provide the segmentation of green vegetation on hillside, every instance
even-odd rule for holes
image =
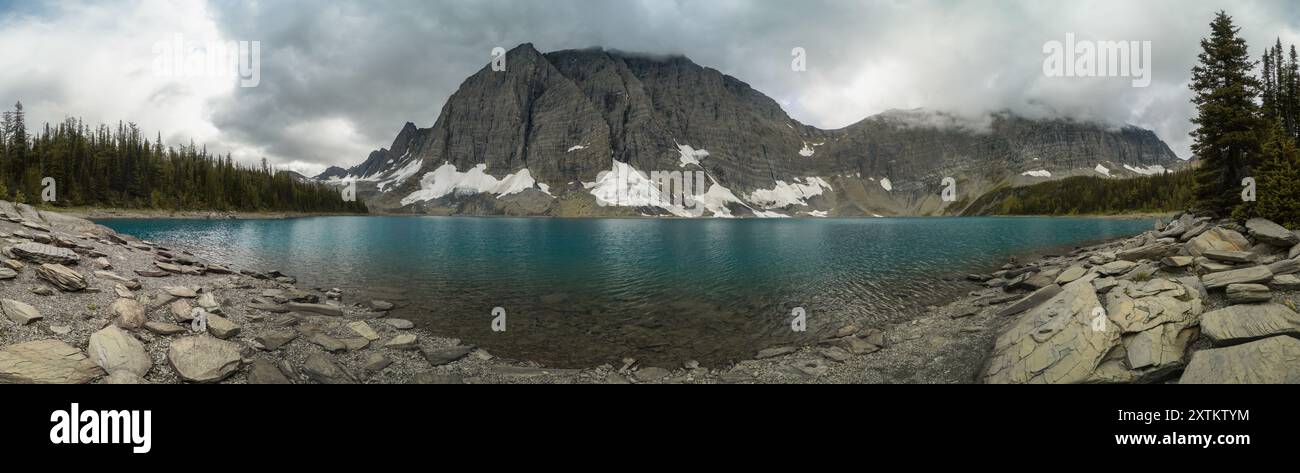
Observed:
[[[1127,179],[1115,179],[1099,177],[1074,177],[1022,187],[1002,188],[983,195],[964,211],[963,215],[1084,215],[1138,213],[1158,213],[1185,210],[1193,204],[1193,172],[1184,171]]]
[[[274,173],[263,160],[261,167],[235,164],[230,155],[215,156],[194,145],[165,147],[160,137],[152,143],[143,137],[135,124],[119,124],[115,130],[105,125],[93,129],[72,118],[53,126],[46,124],[38,135],[29,135],[20,102],[12,112],[5,112],[0,127],[0,199],[64,207],[82,206],[182,210],[333,212],[367,212],[361,201],[345,202],[337,188],[296,180],[288,173]],[[56,201],[44,203],[42,196],[47,187],[45,178],[53,178]]]
[[[1226,13],[1220,11],[1211,24],[1211,36],[1202,40],[1198,66],[1194,67],[1190,86],[1194,93],[1193,103],[1197,106],[1192,148],[1201,162],[1195,174],[1196,209],[1222,216],[1230,215],[1238,219],[1264,217],[1293,229],[1300,227],[1300,189],[1295,177],[1300,176],[1300,155],[1295,150],[1300,137],[1300,62],[1293,46],[1285,59],[1281,42],[1267,49],[1262,61],[1252,61],[1240,30]],[[1248,178],[1255,181],[1255,200],[1247,199]],[[1259,78],[1255,76],[1256,65],[1261,65]]]

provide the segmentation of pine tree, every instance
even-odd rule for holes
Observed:
[[[1199,64],[1193,67],[1190,87],[1194,93],[1192,101],[1197,107],[1197,115],[1191,120],[1198,127],[1191,132],[1194,142],[1191,148],[1200,162],[1196,175],[1197,204],[1201,210],[1227,216],[1239,202],[1242,179],[1250,175],[1251,166],[1258,155],[1259,143],[1258,134],[1263,128],[1259,105],[1256,100],[1260,94],[1261,81],[1252,75],[1256,63],[1252,61],[1245,40],[1239,36],[1240,30],[1225,12],[1219,11],[1212,22],[1210,37],[1201,41],[1202,52],[1198,56]]]
[[[1243,204],[1233,216],[1240,219],[1256,217],[1266,218],[1292,229],[1300,229],[1300,151],[1292,138],[1288,136],[1279,123],[1275,122],[1269,129],[1266,139],[1262,146],[1263,162],[1259,165],[1257,186],[1258,192],[1257,201]]]
[[[1291,45],[1289,55],[1290,59],[1287,70],[1288,79],[1285,86],[1286,98],[1284,104],[1287,119],[1285,131],[1288,137],[1300,145],[1300,62],[1295,45]]]
[[[1277,112],[1277,96],[1278,88],[1274,81],[1275,78],[1273,60],[1273,49],[1267,48],[1262,58],[1262,78],[1261,83],[1262,111],[1266,119],[1276,118]]]

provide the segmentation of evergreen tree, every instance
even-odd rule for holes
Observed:
[[[1274,81],[1275,77],[1273,61],[1273,49],[1267,48],[1262,58],[1262,73],[1261,84],[1262,112],[1267,119],[1271,119],[1276,117],[1278,108],[1277,103],[1278,88]]]
[[[1198,64],[1193,68],[1190,86],[1194,94],[1192,101],[1197,107],[1197,115],[1191,120],[1198,127],[1191,132],[1194,142],[1191,148],[1200,162],[1196,171],[1195,188],[1198,206],[1201,210],[1227,216],[1240,201],[1241,181],[1250,175],[1251,166],[1258,157],[1261,108],[1256,100],[1260,94],[1261,82],[1252,73],[1256,63],[1251,60],[1245,40],[1239,36],[1239,29],[1225,12],[1219,11],[1212,22],[1210,37],[1201,41],[1202,52],[1198,56]]]
[[[1285,132],[1292,140],[1300,144],[1300,62],[1295,45],[1291,45],[1290,49],[1288,69],[1284,107],[1287,120],[1285,124]]]
[[[1294,140],[1286,134],[1279,123],[1274,122],[1262,147],[1263,160],[1258,169],[1257,201],[1244,204],[1234,213],[1234,217],[1240,219],[1259,217],[1268,219],[1292,229],[1300,229],[1300,153]]]
[[[105,124],[93,129],[72,118],[56,125],[45,124],[38,136],[30,139],[25,130],[23,111],[20,104],[6,114],[0,139],[0,197],[20,202],[40,203],[43,177],[53,177],[58,187],[58,200],[50,205],[63,206],[97,206],[186,210],[288,211],[313,212],[366,212],[362,202],[345,202],[337,188],[311,182],[298,182],[287,175],[273,176],[262,167],[236,164],[230,155],[214,156],[196,146],[166,147],[159,136],[151,144],[134,123],[119,123],[115,131]]]

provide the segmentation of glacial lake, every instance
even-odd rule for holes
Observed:
[[[760,349],[783,344],[811,342],[849,322],[862,326],[908,319],[975,286],[960,279],[968,272],[990,272],[1013,257],[1067,251],[1077,245],[1137,234],[1152,227],[1150,219],[979,217],[761,220],[581,219],[374,216],[370,217],[319,217],[273,220],[105,220],[97,222],[117,230],[241,268],[281,271],[298,278],[300,289],[341,287],[348,304],[379,298],[399,304],[390,316],[405,318],[440,336],[456,337],[506,358],[535,361],[553,367],[588,367],[634,357],[647,366],[674,367],[691,358],[711,367],[750,357]],[[506,331],[494,332],[491,326],[494,307],[506,309]],[[807,332],[793,332],[789,326],[797,307],[806,313]]]

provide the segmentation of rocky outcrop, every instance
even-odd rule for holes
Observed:
[[[1203,350],[1195,353],[1179,382],[1183,384],[1300,384],[1300,340],[1289,337],[1273,337],[1266,339],[1225,348]]]

